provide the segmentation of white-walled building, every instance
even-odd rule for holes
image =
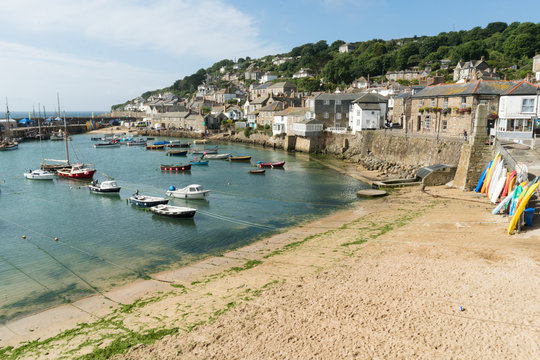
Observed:
[[[370,129],[378,129],[383,128],[386,120],[386,116],[388,101],[386,97],[373,93],[363,93],[351,103],[349,118],[349,126],[353,134],[359,131]]]
[[[534,57],[533,58],[533,72],[535,72],[535,78],[537,82],[540,82],[540,54],[539,54]]]
[[[497,138],[516,140],[531,139],[533,136],[536,122],[540,120],[540,87],[525,81],[522,81],[506,93],[500,97],[498,118],[496,122],[496,134]],[[490,113],[487,118],[492,117],[498,114]]]

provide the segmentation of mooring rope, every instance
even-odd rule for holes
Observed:
[[[260,228],[262,229],[273,230],[277,228],[265,225],[255,223],[243,220],[236,219],[217,214],[201,210],[196,210],[206,216],[207,216],[222,220],[227,221],[238,224],[243,225]]]

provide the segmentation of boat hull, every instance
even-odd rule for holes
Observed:
[[[187,171],[191,170],[191,164],[179,165],[166,165],[162,164],[161,166],[161,170],[164,171]]]
[[[228,154],[204,154],[200,157],[206,160],[226,160],[230,156],[229,152]]]
[[[196,212],[196,209],[181,207],[162,205],[160,205],[149,208],[153,213],[157,215],[178,218],[193,218]]]
[[[210,190],[205,190],[205,191],[198,193],[186,193],[175,191],[168,191],[166,192],[167,196],[183,199],[203,200],[208,198]]]
[[[45,174],[43,173],[37,173],[31,172],[33,173],[24,173],[25,178],[31,180],[53,180],[55,176],[55,174],[54,173],[46,172]]]
[[[8,151],[17,150],[18,148],[18,144],[14,144],[12,145],[0,146],[0,151]]]
[[[251,156],[233,156],[229,157],[230,162],[231,161],[242,162],[249,162],[251,160]]]
[[[274,168],[283,167],[285,163],[285,161],[280,161],[282,162],[271,162],[259,163],[259,167],[262,168]]]
[[[102,188],[90,185],[89,184],[89,188],[91,192],[96,193],[119,193],[121,189],[121,187],[111,188]]]
[[[57,170],[57,174],[60,176],[68,178],[77,179],[92,179],[94,174],[96,170],[94,169],[90,169],[82,171],[71,171],[71,169],[67,170],[66,170],[60,169],[62,170]]]
[[[181,151],[168,151],[166,154],[169,156],[186,156],[187,154],[187,150],[183,150]]]
[[[136,197],[138,196],[133,196],[129,198],[129,199],[131,203],[137,206],[144,207],[151,207],[162,204],[167,204],[169,200],[164,198],[144,197],[146,196]]]

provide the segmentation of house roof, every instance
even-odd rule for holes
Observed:
[[[264,104],[268,101],[269,97],[265,97],[261,96],[250,101],[250,105]]]
[[[272,89],[277,88],[281,88],[290,87],[295,88],[297,87],[293,84],[288,82],[278,82],[270,85],[269,88],[273,88]]]
[[[267,82],[262,84],[261,84],[253,88],[253,90],[262,90],[267,88],[271,86],[273,84],[269,82]]]
[[[333,93],[322,93],[315,97],[315,100],[354,100],[358,98],[358,94],[350,93],[341,93],[337,94]]]
[[[276,113],[276,115],[295,116],[303,116],[309,109],[305,107],[290,107]]]
[[[530,83],[526,81],[521,81],[516,85],[505,93],[504,95],[536,95],[540,91],[540,87],[534,84]]]
[[[358,103],[359,107],[363,110],[376,110],[380,111],[380,108],[378,104],[376,103]]]
[[[474,82],[455,84],[440,84],[432,86],[428,86],[411,97],[415,98],[419,98],[443,96],[453,96],[476,95],[501,95],[505,93],[518,84],[514,81],[492,80],[478,80]]]
[[[274,112],[283,110],[283,103],[279,101],[276,101],[263,107],[259,109],[259,112],[265,111]]]
[[[376,104],[381,103],[385,103],[389,100],[387,98],[383,96],[376,93],[362,93],[361,95],[357,96],[357,98],[352,102],[355,103],[374,103]]]

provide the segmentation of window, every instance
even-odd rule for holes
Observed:
[[[431,101],[431,107],[435,107],[435,98],[432,98]]]
[[[466,97],[461,97],[461,108],[466,108]]]
[[[356,115],[359,116],[360,116],[360,110],[357,110]]]
[[[420,99],[419,102],[419,107],[423,107],[423,99]]]
[[[342,114],[341,113],[337,113],[336,115],[336,119],[338,119],[338,120],[342,118]]]
[[[444,120],[442,122],[442,132],[446,132],[447,128],[447,122],[448,121]]]
[[[329,105],[330,104],[330,100],[327,99],[323,101],[323,105]]]
[[[522,100],[522,105],[521,112],[528,113],[534,112],[534,98],[525,98],[523,99]]]
[[[337,104],[335,105],[341,105],[341,101],[342,100],[336,99],[335,103]]]
[[[349,113],[347,113],[345,114],[346,118],[349,118]]]
[[[443,108],[448,108],[448,99],[449,98],[445,97],[443,103]]]
[[[329,118],[329,113],[327,112],[324,113],[324,118],[327,119]]]
[[[430,130],[430,117],[429,115],[425,117],[424,122],[424,130]]]

